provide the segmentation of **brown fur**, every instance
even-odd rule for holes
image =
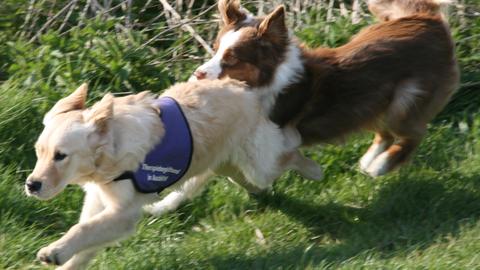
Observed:
[[[423,126],[443,107],[456,85],[458,78],[452,43],[442,21],[436,17],[417,16],[375,25],[364,30],[344,46],[334,49],[308,49],[303,52],[307,71],[312,73],[309,83],[310,98],[302,104],[303,110],[293,118],[276,120],[283,124],[295,119],[306,144],[333,139],[363,127],[378,129],[386,128],[400,135],[406,120],[416,122]],[[414,81],[423,92],[415,101],[411,107],[398,113],[402,115],[388,115],[398,88],[405,80]],[[284,102],[284,95],[280,95],[277,100],[277,104],[285,109],[291,98],[287,95]]]
[[[247,82],[250,85],[256,85],[256,83],[259,79],[261,73],[259,69],[255,66],[245,61],[240,61],[232,50],[228,49],[224,54],[222,61],[223,69],[225,71],[220,74],[220,78],[228,77],[232,77],[236,78],[241,81]]]
[[[366,28],[352,38],[350,42],[338,48],[302,48],[302,57],[305,71],[300,79],[281,90],[270,113],[270,118],[281,126],[294,124],[301,134],[303,143],[307,145],[337,139],[359,129],[369,129],[383,135],[391,146],[385,152],[391,154],[387,171],[407,159],[416,147],[425,133],[427,124],[446,104],[458,84],[459,74],[454,53],[454,45],[448,27],[439,13],[439,5],[432,0],[372,0],[370,9],[384,21]],[[261,74],[256,82],[246,81],[250,86],[255,87],[269,85],[275,75],[275,69],[284,59],[288,44],[283,38],[289,34],[284,30],[283,15],[283,8],[279,8],[265,18],[272,20],[280,20],[273,23],[267,23],[260,18],[255,20],[248,25],[234,24],[225,26],[226,29],[241,29],[245,33],[232,49],[238,57],[237,65],[246,62],[258,69]],[[226,67],[221,75],[239,79],[239,75]],[[263,32],[276,33],[280,38],[260,38]],[[386,12],[394,5],[395,9],[387,16]],[[228,30],[221,29],[219,37]],[[274,29],[265,31],[265,25]],[[394,139],[399,142],[393,144]]]

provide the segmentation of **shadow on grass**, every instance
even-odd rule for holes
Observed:
[[[387,258],[412,249],[424,249],[435,243],[443,236],[457,236],[462,224],[476,221],[480,215],[480,194],[470,192],[461,188],[452,188],[427,177],[423,178],[416,178],[412,177],[387,184],[378,193],[375,200],[365,207],[361,208],[333,203],[322,205],[311,204],[308,199],[292,198],[280,193],[272,195],[265,195],[259,198],[259,207],[278,209],[287,215],[301,223],[314,235],[323,236],[336,240],[334,244],[318,244],[314,239],[302,245],[293,246],[267,251],[263,256],[252,258],[245,258],[245,254],[234,254],[228,257],[215,257],[208,261],[213,265],[221,268],[227,265],[233,269],[269,268],[295,266],[294,267],[336,264],[370,250],[375,250],[377,254]],[[474,186],[480,186],[480,177],[476,176],[460,180],[468,182]]]

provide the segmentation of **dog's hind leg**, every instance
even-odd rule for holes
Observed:
[[[321,180],[323,177],[323,171],[320,165],[310,159],[304,157],[297,148],[295,150],[282,153],[277,153],[277,156],[271,160],[263,160],[263,162],[252,162],[248,164],[241,169],[242,178],[234,179],[237,183],[245,182],[247,184],[246,189],[255,194],[265,190],[271,189],[274,182],[277,179],[286,171],[292,169],[298,171],[303,177],[314,180]],[[249,186],[257,189],[252,192],[249,187]],[[241,182],[237,179],[242,179]]]
[[[284,149],[292,149],[286,152],[281,158],[280,162],[282,167],[286,169],[292,169],[298,172],[305,178],[313,180],[321,180],[323,177],[323,171],[320,165],[308,158],[304,157],[298,149],[301,144],[301,135],[295,127],[291,126],[286,126],[282,128],[282,132],[284,143]]]
[[[375,158],[371,165],[368,167],[366,171],[370,176],[375,177],[383,175],[391,171],[396,168],[403,163],[407,161],[417,147],[420,142],[421,138],[402,138],[395,143],[391,146],[384,152]]]
[[[246,179],[244,174],[243,174],[241,170],[231,164],[223,164],[215,170],[216,173],[220,175],[227,176],[230,181],[235,183],[246,189],[249,193],[254,194],[259,194],[266,190],[266,189],[258,187]]]
[[[186,180],[178,189],[173,191],[166,196],[160,201],[144,207],[144,209],[146,212],[155,216],[160,216],[164,214],[175,210],[182,204],[187,201],[192,199],[199,194],[200,194],[212,174],[210,171],[205,173]]]
[[[407,161],[420,143],[427,130],[427,125],[423,122],[413,118],[405,120],[403,122],[395,125],[391,124],[389,129],[395,138],[395,142],[373,160],[366,170],[366,171],[370,176],[375,177],[383,175],[399,167],[403,163]]]
[[[288,163],[284,165],[286,169],[293,169],[299,173],[305,178],[312,180],[323,180],[323,171],[322,167],[312,160],[303,156],[298,149],[294,151],[286,154],[285,153],[284,158],[286,160],[282,161]]]
[[[412,154],[418,146],[426,132],[427,128],[426,124],[420,122],[420,123],[413,119],[410,121],[405,121],[405,124],[394,126],[390,129],[395,138],[395,142],[388,148],[374,159],[365,171],[371,176],[375,177],[383,175],[399,167],[403,163],[409,160]]]
[[[383,175],[397,168],[403,163],[407,161],[418,146],[426,133],[427,129],[427,123],[431,121],[442,109],[446,104],[457,87],[458,81],[458,70],[455,64],[432,77],[431,79],[427,76],[407,80],[398,86],[394,97],[382,121],[382,125],[393,137],[395,142],[374,158],[365,170],[372,177]],[[392,137],[388,140],[393,142]]]

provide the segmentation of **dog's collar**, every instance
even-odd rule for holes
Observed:
[[[160,143],[156,145],[154,149],[148,153],[144,160],[139,166],[138,170],[134,172],[128,171],[113,180],[115,181],[131,179],[137,191],[144,193],[157,193],[172,185],[181,179],[187,171],[191,162],[193,151],[193,141],[189,125],[181,108],[177,102],[172,97],[163,97],[154,101],[160,110],[160,117],[164,127],[165,133]]]

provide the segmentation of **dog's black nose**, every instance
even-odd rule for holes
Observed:
[[[33,192],[39,191],[41,189],[42,183],[38,181],[28,181],[26,184],[28,191]]]

